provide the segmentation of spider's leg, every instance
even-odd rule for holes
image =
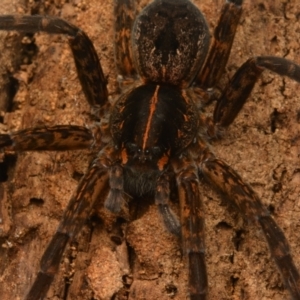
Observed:
[[[185,157],[183,157],[175,163],[173,163],[174,170],[176,174],[180,205],[180,218],[183,250],[188,260],[189,278],[189,291],[191,300],[204,300],[207,296],[208,282],[205,261],[204,228],[204,217],[203,204],[200,195],[200,188],[197,168],[193,162]]]
[[[0,134],[0,149],[5,148],[6,150],[21,151],[52,150],[56,151],[69,150],[86,149],[90,148],[93,144],[94,139],[93,132],[86,127],[70,125],[56,125],[58,126],[30,128],[22,130],[9,134]]]
[[[261,202],[257,195],[248,184],[246,184],[236,172],[229,166],[222,161],[211,157],[212,158],[202,161],[199,166],[202,173],[207,180],[231,202],[237,207],[244,217],[260,225],[262,229],[269,246],[271,254],[276,263],[281,274],[286,287],[290,292],[293,299],[300,299],[300,275],[293,261],[287,239],[285,237],[282,231],[271,216],[269,212]]]
[[[224,73],[224,70],[227,63],[236,31],[242,11],[242,6],[243,0],[230,0],[223,4],[220,18],[214,32],[214,40],[211,48],[205,63],[203,67],[199,73],[196,82],[201,86],[205,88],[209,88],[215,86],[218,82],[220,78]]]
[[[81,30],[77,27],[59,18],[47,16],[47,17],[38,15],[32,16],[2,15],[4,16],[0,16],[0,30],[14,30],[29,33],[44,32],[52,34],[65,34],[69,36],[69,44],[72,51],[81,85],[87,100],[92,108],[102,106],[107,103],[108,95],[106,79],[104,75],[95,49],[89,37]]]
[[[60,262],[65,248],[68,242],[76,237],[90,214],[94,205],[97,200],[108,192],[108,170],[110,163],[108,158],[109,154],[104,151],[114,151],[107,147],[97,159],[93,161],[86,175],[82,178],[74,195],[71,199],[55,234],[44,253],[40,265],[40,270],[25,300],[36,300],[43,299],[47,292],[59,267]]]
[[[116,16],[114,41],[115,47],[115,61],[118,72],[125,78],[133,78],[136,74],[136,72],[133,61],[133,57],[131,43],[131,31],[135,17],[136,13],[135,8],[135,0],[115,0],[114,16]]]
[[[170,179],[168,175],[164,172],[163,174],[158,180],[155,193],[155,202],[162,217],[166,227],[169,231],[177,236],[180,236],[180,224],[177,217],[169,205],[170,193],[169,183]]]
[[[234,120],[237,115],[244,105],[261,73],[266,69],[270,70],[280,75],[289,77],[300,83],[300,65],[281,57],[262,56],[260,57],[250,58],[239,68],[225,89],[222,95],[218,101],[214,113],[214,123],[224,127],[229,126]]]

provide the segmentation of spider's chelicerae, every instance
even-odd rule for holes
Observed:
[[[47,33],[68,35],[82,89],[97,121],[96,125],[89,127],[70,125],[58,125],[50,127],[29,128],[13,133],[0,135],[0,147],[7,151],[72,150],[93,148],[97,153],[72,197],[56,232],[43,255],[38,273],[25,299],[40,299],[44,298],[56,274],[66,245],[75,239],[99,198],[105,198],[104,207],[115,215],[124,215],[129,198],[152,195],[167,229],[181,239],[183,256],[189,271],[188,288],[189,299],[207,299],[208,284],[205,264],[204,229],[204,219],[201,197],[201,187],[204,179],[218,191],[248,220],[260,227],[268,243],[272,256],[293,299],[300,299],[300,277],[289,251],[288,243],[283,233],[251,187],[245,183],[233,169],[214,155],[208,143],[233,122],[249,96],[253,87],[263,71],[267,69],[300,82],[300,66],[283,58],[270,56],[250,57],[236,72],[220,95],[212,90],[218,83],[226,65],[242,9],[242,0],[227,1],[223,6],[212,44],[207,24],[201,12],[189,0],[155,0],[135,16],[134,1],[116,0],[115,5],[116,20],[115,49],[116,62],[124,92],[112,105],[108,100],[107,81],[102,71],[94,46],[86,34],[75,26],[59,18],[39,16],[0,16],[0,29],[21,31],[31,33],[42,31]],[[180,205],[179,216],[170,208],[170,185],[175,180]],[[205,116],[200,109],[217,96],[216,106],[212,118]]]

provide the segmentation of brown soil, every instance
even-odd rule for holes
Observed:
[[[186,299],[186,270],[182,259],[178,240],[166,231],[152,202],[142,205],[141,217],[127,225],[127,245],[106,219],[100,209],[84,228],[80,236],[72,246],[67,249],[58,274],[47,295],[47,299],[139,299]],[[284,232],[289,241],[296,265],[300,267],[300,237],[300,202],[299,125],[300,105],[298,101],[299,84],[266,71],[257,84],[252,96],[234,123],[221,141],[215,142],[213,146],[217,155],[236,169],[243,178],[253,186]],[[91,158],[88,151],[18,153],[17,157],[11,152],[0,166],[0,174],[8,173],[8,178],[0,177],[2,182],[0,209],[0,243],[0,294],[2,300],[22,299],[35,276],[42,253],[54,232],[68,202]],[[70,124],[84,125],[89,123],[89,108],[82,94],[69,48],[65,37],[40,34],[30,37],[14,33],[0,32],[0,111],[0,132],[8,132],[37,125]],[[228,208],[215,192],[205,185],[203,191],[206,219],[206,254],[209,282],[209,299],[289,299],[289,294],[284,289],[280,275],[272,260],[261,230],[246,220],[242,219],[236,211]],[[300,62],[300,3],[296,0],[245,0],[243,14],[223,82],[227,81],[244,61],[254,55],[276,55]],[[75,24],[84,30],[93,41],[108,79],[108,88],[112,97],[118,95],[112,42],[114,19],[112,1],[85,0],[15,1],[13,6],[9,0],[1,0],[0,13],[35,13],[57,15]],[[195,0],[206,16],[211,28],[215,27],[223,0]],[[138,1],[142,7],[149,1]],[[179,210],[175,202],[174,209]]]

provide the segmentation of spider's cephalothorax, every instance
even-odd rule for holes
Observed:
[[[75,238],[99,198],[105,198],[104,206],[117,215],[126,203],[124,195],[137,196],[152,195],[167,228],[173,233],[181,237],[183,251],[189,272],[188,291],[190,300],[206,299],[208,287],[204,251],[204,222],[200,192],[201,184],[200,175],[217,190],[236,206],[243,216],[261,226],[275,261],[282,275],[283,280],[293,299],[300,299],[300,276],[291,256],[286,238],[256,194],[231,167],[214,156],[205,138],[216,134],[217,130],[229,126],[242,108],[259,76],[266,69],[300,82],[300,66],[283,58],[268,56],[250,58],[239,68],[218,99],[212,118],[203,116],[197,108],[209,102],[210,91],[218,82],[225,68],[241,13],[242,0],[229,0],[223,6],[219,23],[215,30],[214,39],[209,51],[209,31],[203,15],[189,0],[156,0],[143,9],[134,21],[134,0],[115,0],[115,12],[118,17],[115,26],[115,58],[121,77],[131,84],[112,107],[109,103],[105,77],[92,42],[85,33],[75,26],[59,18],[39,16],[0,16],[0,30],[15,30],[33,33],[40,31],[55,34],[67,34],[83,91],[94,112],[98,112],[97,119],[109,121],[109,131],[105,121],[96,130],[79,126],[67,125],[26,129],[13,133],[0,135],[0,148],[22,151],[37,150],[66,150],[85,149],[101,145],[101,149],[83,177],[66,210],[58,229],[43,255],[38,274],[25,300],[38,300],[45,296],[57,270],[65,247],[69,241]],[[169,206],[170,192],[169,182],[176,177],[177,191],[180,204],[180,222]]]

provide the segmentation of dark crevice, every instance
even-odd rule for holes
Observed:
[[[122,218],[119,217],[113,225],[113,226],[110,233],[110,239],[118,246],[122,244],[124,240],[123,224],[127,222]]]
[[[274,35],[270,40],[271,43],[277,43],[278,41],[277,35]]]
[[[69,290],[70,286],[70,283],[68,278],[65,278],[65,286],[64,290],[63,299],[66,300],[68,299]]]
[[[271,132],[274,133],[276,129],[276,118],[278,114],[277,109],[276,108],[271,115]]]
[[[273,113],[271,115],[271,132],[274,133],[278,128],[282,128],[286,120],[286,115],[277,111],[277,109],[274,109]]]
[[[282,189],[282,183],[280,182],[276,183],[275,183],[272,188],[272,191],[275,193],[277,193],[281,191]]]
[[[72,177],[74,179],[77,181],[80,181],[81,177],[82,179],[83,174],[76,171],[74,171]]]
[[[272,216],[274,214],[275,210],[274,204],[273,206],[271,203],[268,207],[268,209]]]
[[[265,4],[263,3],[259,3],[258,6],[257,5],[259,11],[265,11],[266,9]]]
[[[219,222],[216,226],[217,229],[223,229],[227,230],[232,229],[232,226],[226,222],[224,221]]]
[[[239,280],[239,278],[233,275],[230,277],[230,279],[232,287],[232,293],[234,293],[235,288]]]
[[[65,285],[63,297],[64,300],[67,300],[69,297],[68,298],[70,286],[71,284],[69,278],[66,277],[65,280]]]
[[[44,204],[44,200],[40,198],[31,198],[30,200],[30,204],[37,206],[42,206]]]
[[[1,162],[3,163],[0,163],[0,182],[6,182],[8,178],[8,173],[7,175],[8,169],[8,167],[6,163],[5,162]]]
[[[297,115],[296,119],[298,124],[300,123],[300,110],[297,111]]]
[[[13,100],[16,94],[19,87],[19,82],[12,75],[8,74],[7,73],[3,79],[4,84],[1,88],[0,92],[1,96],[0,110],[4,112],[12,112],[13,110]],[[5,122],[4,121],[4,119],[1,115],[0,120],[1,123]]]
[[[177,294],[178,290],[176,286],[173,284],[167,284],[165,287],[166,291],[169,296],[173,297]]]
[[[298,124],[300,123],[300,110],[297,111],[297,115],[296,119]]]
[[[8,155],[4,158],[3,162],[0,162],[0,182],[5,182],[8,180],[9,174],[9,169],[14,167],[16,162],[16,156],[12,155]]]
[[[87,224],[90,229],[89,234],[88,242],[91,243],[93,234],[95,230],[95,228],[99,226],[103,226],[103,224],[102,220],[98,215],[94,214],[88,219],[88,224]]]
[[[18,80],[13,77],[9,77],[9,82],[7,88],[7,93],[8,99],[7,103],[6,112],[12,112],[13,110],[13,100],[17,92],[19,87],[19,83]]]
[[[132,248],[128,242],[127,244],[128,254],[128,258],[130,269],[132,272],[133,274],[135,267],[136,254],[135,251],[133,247]]]
[[[244,235],[245,231],[243,230],[237,230],[235,236],[234,238],[233,236],[233,240],[232,238],[236,251],[239,251],[241,244],[242,243],[244,239]]]

